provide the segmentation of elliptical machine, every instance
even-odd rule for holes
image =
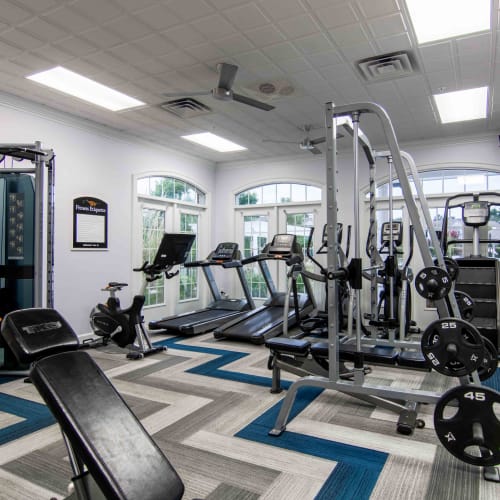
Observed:
[[[132,303],[128,308],[122,309],[116,293],[124,288],[128,284],[117,282],[111,282],[102,290],[111,293],[105,304],[98,303],[90,313],[90,324],[95,334],[103,339],[104,346],[111,340],[120,347],[129,349],[127,359],[140,359],[147,355],[166,350],[164,346],[153,346],[147,332],[144,328],[142,310],[145,300],[145,292],[148,285],[159,278],[164,274],[167,280],[177,275],[180,271],[171,272],[172,268],[185,262],[195,238],[193,234],[171,234],[165,233],[160,244],[152,265],[146,261],[140,268],[135,268],[134,272],[142,272],[144,276],[140,294],[134,296]]]

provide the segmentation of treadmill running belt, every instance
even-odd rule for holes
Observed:
[[[222,328],[221,334],[225,337],[254,338],[259,336],[260,332],[262,332],[262,334],[283,321],[283,317],[284,311],[283,307],[267,307],[254,314],[249,317],[238,322],[234,325],[227,328]]]
[[[226,318],[229,320],[231,317],[241,313],[238,311],[223,309],[209,309],[195,312],[183,316],[183,315],[155,322],[155,328],[157,329],[162,328],[168,330],[182,330],[196,324],[214,320],[218,318]]]

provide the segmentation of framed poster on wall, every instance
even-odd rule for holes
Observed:
[[[73,201],[73,249],[103,250],[108,248],[108,204],[102,200],[88,196],[75,198]]]

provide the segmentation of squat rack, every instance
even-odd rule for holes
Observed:
[[[0,164],[3,160],[4,165],[0,169],[0,173],[7,173],[32,174],[34,178],[35,212],[34,221],[34,307],[43,307],[44,281],[46,282],[46,306],[52,308],[54,304],[53,276],[54,258],[54,196],[55,174],[55,155],[52,149],[43,149],[40,141],[29,144],[18,144],[12,143],[0,144]],[[5,167],[5,160],[7,156],[17,160],[29,160],[34,165],[31,167]],[[43,271],[45,258],[45,280]]]
[[[325,103],[326,135],[327,236],[328,244],[327,276],[328,284],[328,332],[329,366],[328,377],[309,376],[298,379],[290,386],[270,435],[280,435],[286,428],[286,424],[298,390],[302,387],[310,386],[336,390],[402,415],[405,410],[415,416],[421,403],[437,403],[442,395],[432,391],[393,388],[365,383],[361,347],[360,308],[362,277],[360,242],[360,217],[359,212],[358,149],[360,144],[364,150],[371,168],[373,168],[375,153],[368,151],[369,143],[359,130],[359,119],[362,114],[373,114],[378,117],[388,144],[393,165],[401,186],[410,218],[425,267],[434,267],[434,261],[411,189],[407,173],[403,164],[403,155],[408,163],[416,187],[421,208],[436,255],[438,265],[441,269],[446,270],[444,259],[414,163],[409,155],[401,154],[391,121],[385,110],[378,105],[370,102],[363,102],[334,107],[333,103]],[[337,121],[345,123],[347,119],[353,138],[354,188],[354,256],[349,264],[349,278],[353,289],[357,306],[356,337],[356,351],[360,354],[354,365],[354,376],[352,380],[341,379],[339,371],[339,359],[337,295],[336,279],[345,274],[345,270],[341,270],[338,263],[337,216],[338,209],[337,196]],[[437,310],[440,318],[451,316],[460,317],[457,302],[450,293],[449,306],[444,298],[436,301]],[[474,383],[480,383],[476,371],[472,375]],[[461,383],[467,383],[465,379],[461,379]]]

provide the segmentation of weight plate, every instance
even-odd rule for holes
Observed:
[[[455,259],[454,259],[450,257],[444,257],[443,259],[446,267],[446,271],[447,271],[452,281],[456,281],[457,278],[459,273],[459,266]],[[434,261],[435,266],[439,266],[437,258]]]
[[[434,427],[439,440],[448,451],[457,458],[469,464],[479,466],[492,466],[500,464],[500,422],[499,418],[500,406],[500,393],[490,388],[477,385],[464,385],[455,387],[444,393],[436,405],[434,413]]]
[[[477,370],[480,380],[482,381],[486,380],[492,376],[495,372],[497,368],[498,364],[498,353],[496,348],[494,344],[488,339],[483,336],[483,340],[485,348],[484,351],[483,360],[481,364]]]
[[[447,376],[458,377],[468,375],[480,367],[484,358],[484,345],[483,338],[477,329],[471,324],[459,318],[441,318],[428,325],[423,334],[421,340],[422,353],[430,366],[440,373]]]
[[[474,307],[475,305],[473,300],[466,292],[456,290],[454,293],[460,312],[461,318],[467,321],[471,321],[474,316]]]
[[[438,300],[444,298],[450,291],[452,284],[449,274],[444,270],[438,267],[428,267],[420,270],[415,279],[415,287],[418,293],[423,297],[430,300]]]

